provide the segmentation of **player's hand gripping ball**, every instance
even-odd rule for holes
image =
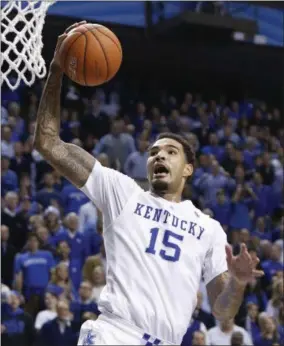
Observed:
[[[84,22],[77,25],[75,24],[69,32],[67,29],[67,35],[60,45],[58,53],[61,68],[68,77],[73,81],[84,86],[98,86],[112,79],[118,71],[121,65],[122,59],[122,50],[120,42],[114,33],[104,26],[97,24],[88,24]]]

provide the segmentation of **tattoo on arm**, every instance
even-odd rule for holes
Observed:
[[[79,187],[82,187],[86,182],[92,170],[95,163],[95,158],[81,148],[75,145],[66,143],[61,140],[59,136],[60,132],[60,98],[62,79],[62,73],[60,69],[53,66],[50,71],[42,96],[37,116],[37,120],[34,143],[36,148],[53,167],[74,184]]]
[[[234,318],[238,311],[242,302],[246,285],[240,283],[230,276],[229,272],[225,272],[215,277],[212,281],[208,283],[207,288],[208,297],[212,308],[213,313],[218,320],[226,320]]]

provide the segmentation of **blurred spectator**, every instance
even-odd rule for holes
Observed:
[[[26,226],[23,222],[23,218],[21,216],[17,211],[19,200],[17,193],[10,191],[5,196],[4,203],[4,207],[1,213],[1,219],[2,223],[8,227],[10,231],[9,242],[14,245],[17,252],[20,252],[25,243],[27,235],[27,231]]]
[[[71,302],[71,304],[70,308],[72,312],[74,315],[74,321],[79,322],[87,319],[83,317],[87,313],[93,314],[93,318],[91,319],[96,319],[96,317],[99,313],[97,305],[92,299],[92,287],[91,283],[87,281],[83,281],[80,286],[79,291],[79,298]]]
[[[63,203],[64,209],[64,213],[67,214],[71,212],[79,213],[78,212],[79,210],[82,205],[86,204],[89,200],[87,196],[80,190],[73,185],[71,184],[66,184],[64,188],[63,188],[61,192]]]
[[[14,145],[14,156],[11,160],[10,165],[10,169],[14,171],[17,175],[18,179],[20,179],[23,173],[27,173],[30,174],[31,172],[31,165],[32,159],[30,155],[26,154],[24,154],[24,147],[22,143],[23,142],[15,142]]]
[[[270,301],[269,299],[267,306],[266,311],[269,316],[275,319],[279,316],[280,308],[282,302],[284,298],[283,282],[283,278],[279,279],[277,279],[273,282],[272,289],[272,296]]]
[[[5,225],[1,225],[1,282],[5,284],[10,287],[12,286],[13,276],[14,263],[14,259],[16,255],[16,250],[14,246],[8,242],[9,238],[9,228]]]
[[[59,233],[63,231],[63,229],[60,218],[60,213],[58,209],[52,206],[49,206],[44,212],[44,218],[46,226],[49,232],[49,243],[54,246],[56,246],[56,238]]]
[[[82,117],[81,122],[81,138],[86,138],[88,134],[92,134],[93,138],[99,139],[104,136],[107,135],[110,129],[110,121],[109,117],[101,110],[100,100],[93,98],[90,103],[90,107],[87,111],[87,114]]]
[[[281,264],[281,249],[279,245],[277,244],[273,244],[271,250],[270,259],[268,259],[262,262],[262,266],[266,277],[267,279],[271,284],[273,276],[279,271],[279,272],[283,272],[284,267],[283,262]]]
[[[96,207],[92,201],[89,201],[89,202],[81,206],[79,210],[79,228],[80,232],[84,232],[84,231],[87,227],[91,227],[95,230],[97,222],[98,214],[97,208]]]
[[[210,206],[210,207],[213,212],[213,216],[216,220],[220,222],[220,223],[226,232],[228,229],[229,224],[232,210],[232,206],[230,200],[226,197],[225,192],[222,188],[216,193],[217,199],[216,197],[216,202],[211,205]]]
[[[274,168],[271,163],[271,157],[269,152],[264,152],[261,157],[261,163],[258,167],[257,170],[261,175],[263,180],[263,184],[266,185],[272,185],[273,181],[274,181],[275,175]]]
[[[6,156],[5,155],[4,157],[2,152],[1,161],[1,196],[4,196],[7,192],[11,191],[15,191],[17,190],[19,185],[18,183],[18,179],[17,175],[14,171],[10,169],[10,158]]]
[[[35,320],[35,327],[36,331],[40,331],[44,324],[52,320],[57,317],[56,307],[57,303],[57,297],[51,293],[47,292],[44,299],[46,309],[39,312],[38,313]]]
[[[61,298],[68,299],[70,300],[76,293],[75,291],[69,275],[69,270],[68,266],[69,265],[64,262],[60,262],[55,268],[53,272],[52,271],[51,279],[47,287],[47,292],[53,293],[55,295]]]
[[[92,286],[93,284],[91,299],[97,303],[99,300],[100,295],[104,287],[105,287],[106,281],[104,269],[102,266],[98,265],[99,266],[94,267],[93,271],[92,280]]]
[[[215,327],[214,327],[208,331],[209,340],[211,345],[230,345],[231,343],[231,338],[234,332],[240,332],[242,335],[244,339],[244,345],[253,345],[252,339],[245,329],[236,325],[233,320],[229,320],[227,321],[223,321],[219,323],[221,324]]]
[[[40,248],[41,250],[45,250],[51,252],[55,257],[56,253],[55,248],[50,244],[49,243],[49,233],[47,228],[43,226],[40,226],[36,228],[36,233],[39,239],[40,243]]]
[[[9,309],[4,312],[2,309],[1,324],[1,344],[5,346],[31,346],[34,341],[34,337],[33,322],[31,316],[23,311],[20,307],[20,296],[18,292],[12,291],[10,294],[10,300]]]
[[[1,154],[2,156],[6,156],[11,159],[13,156],[14,158],[14,144],[12,141],[12,134],[11,127],[7,125],[3,125],[1,131]]]
[[[138,142],[138,151],[135,151],[129,155],[125,163],[124,167],[124,171],[126,174],[134,179],[142,180],[147,179],[147,164],[148,154],[147,150],[149,146],[149,142],[141,139],[139,139]]]
[[[257,303],[250,302],[246,304],[247,310],[247,314],[245,324],[245,329],[247,330],[251,337],[254,343],[257,338],[259,337],[260,333],[260,329],[258,323],[259,307],[257,304]]]
[[[43,206],[43,208],[47,208],[50,204],[51,205],[59,207],[63,207],[63,202],[61,194],[57,191],[56,191],[54,186],[55,184],[54,178],[51,172],[49,172],[44,174],[44,187],[37,193],[36,198],[37,202]]]
[[[192,346],[205,346],[206,344],[206,340],[204,332],[200,331],[196,331],[193,333],[192,342]]]
[[[60,300],[57,304],[56,310],[57,316],[56,318],[44,324],[40,332],[38,346],[49,346],[53,345],[68,346],[76,346],[77,342],[77,338],[78,328],[72,320],[72,315],[70,311],[68,302],[64,300]]]
[[[69,245],[67,241],[61,241],[58,243],[57,250],[57,258],[58,262],[67,266],[69,274],[69,277],[72,283],[72,284],[76,290],[79,288],[81,280],[82,280],[82,263],[80,259],[81,258],[75,258],[77,257],[71,255],[71,250]]]
[[[54,265],[54,259],[51,253],[43,250],[39,250],[40,241],[35,233],[32,233],[28,235],[27,252],[17,255],[15,261],[15,286],[18,291],[23,293],[27,301],[26,310],[31,312],[32,315],[38,312],[43,298],[45,289],[48,283],[50,276],[50,272]]]
[[[259,315],[259,322],[261,334],[258,338],[255,339],[254,345],[257,346],[271,346],[275,344],[280,344],[279,336],[277,330],[274,320],[270,317],[264,313],[263,313]]]
[[[237,331],[233,333],[231,337],[231,344],[229,345],[234,346],[241,346],[245,345],[244,342],[244,336],[241,332]]]
[[[271,232],[267,232],[267,228],[266,226],[264,217],[258,217],[256,221],[256,227],[252,233],[251,231],[251,235],[258,238],[259,239],[263,240],[267,240],[271,241],[272,237],[272,236]],[[254,210],[255,212],[255,209]]]
[[[100,139],[93,152],[96,157],[101,153],[107,154],[110,160],[110,166],[117,169],[125,167],[124,166],[127,158],[129,154],[134,153],[135,149],[134,139],[128,134],[124,133],[124,128],[125,124],[123,119],[119,118],[115,118],[113,122],[111,128],[111,132]]]
[[[54,243],[56,246],[62,241],[66,241],[71,249],[71,258],[79,260],[82,268],[85,260],[89,253],[89,244],[87,243],[87,239],[86,235],[79,232],[79,223],[78,216],[74,213],[70,213],[66,216],[64,224],[66,228],[56,234],[54,238]]]

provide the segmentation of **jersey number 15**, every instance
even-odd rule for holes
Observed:
[[[183,236],[181,235],[176,234],[173,232],[169,230],[165,230],[164,236],[162,242],[166,249],[167,250],[160,250],[159,252],[159,256],[163,259],[168,261],[175,262],[179,260],[181,251],[180,247],[175,243],[180,242],[183,240]],[[156,244],[159,231],[159,228],[153,228],[150,230],[151,236],[150,243],[148,247],[146,248],[145,252],[151,254],[155,255],[156,253]],[[167,249],[169,250],[170,249],[174,250],[172,254],[168,254]]]

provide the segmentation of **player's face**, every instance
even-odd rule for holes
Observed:
[[[153,191],[159,194],[164,193],[174,193],[182,190],[186,180],[192,173],[193,169],[192,165],[187,163],[186,157],[182,145],[173,139],[168,138],[164,138],[155,142],[149,150],[149,157],[147,163],[148,179]]]

